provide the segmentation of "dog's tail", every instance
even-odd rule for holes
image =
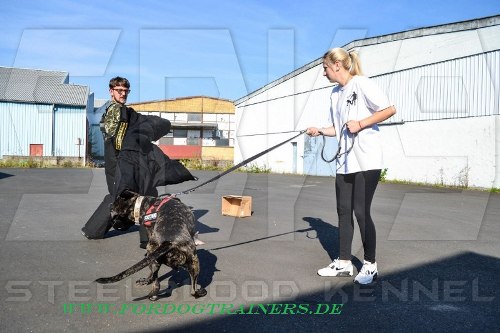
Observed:
[[[134,265],[122,272],[114,276],[105,278],[100,278],[94,281],[103,284],[113,283],[121,280],[139,271],[149,265],[168,252],[169,248],[173,245],[169,242],[165,242],[143,259]]]

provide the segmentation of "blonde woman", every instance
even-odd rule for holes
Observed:
[[[378,272],[376,260],[376,229],[370,213],[372,200],[379,180],[382,167],[382,148],[380,134],[377,124],[394,115],[396,111],[386,95],[372,80],[362,75],[361,65],[356,52],[348,52],[341,48],[334,48],[325,53],[323,57],[324,76],[332,83],[337,83],[331,94],[331,118],[332,126],[324,128],[309,127],[306,132],[309,136],[337,136],[339,144],[336,159],[337,166],[336,185],[337,212],[339,221],[339,257],[326,267],[318,270],[319,276],[353,276],[353,270],[351,249],[354,230],[353,211],[359,226],[364,250],[364,264],[354,280],[357,284],[370,284],[376,279]]]

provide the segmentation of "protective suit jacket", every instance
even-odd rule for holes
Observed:
[[[151,142],[158,140],[169,132],[171,127],[170,121],[156,116],[144,115],[131,111],[128,115],[128,128],[124,137],[118,157],[115,181],[114,196],[118,196],[123,190],[128,189],[143,195],[158,196],[156,187],[179,183],[190,180],[197,180],[181,163],[166,156],[159,147]]]

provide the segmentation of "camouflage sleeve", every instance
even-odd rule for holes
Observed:
[[[120,118],[120,105],[116,103],[112,103],[108,108],[106,112],[106,117],[105,115],[104,124],[105,130],[107,135],[111,137],[115,136],[119,124]]]
[[[117,150],[121,150],[122,146],[122,142],[126,132],[128,125],[128,123],[124,122],[119,122],[119,125],[118,130],[114,139],[115,139],[115,143],[114,141],[116,151]]]

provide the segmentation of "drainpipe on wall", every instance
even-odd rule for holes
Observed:
[[[51,156],[55,156],[55,117],[55,113],[57,110],[57,108],[53,103],[52,108],[52,127],[51,132],[52,136],[51,149]]]
[[[500,115],[497,115],[493,118],[495,118],[495,168],[495,176],[492,187],[496,188],[500,188]]]

